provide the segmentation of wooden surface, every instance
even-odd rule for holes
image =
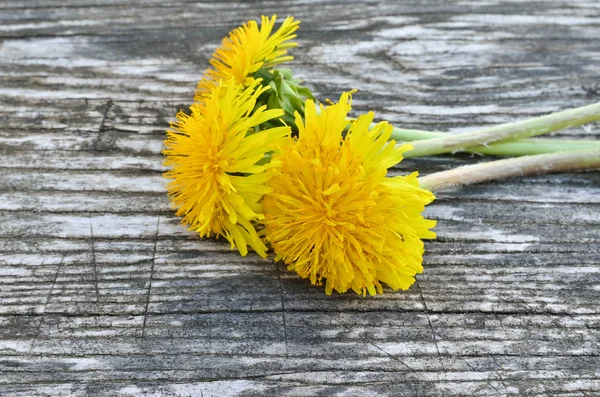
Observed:
[[[0,8],[0,396],[8,396],[496,396],[600,396],[600,172],[515,179],[441,192],[426,214],[438,220],[438,240],[426,243],[425,270],[411,290],[365,299],[352,294],[328,296],[273,262],[250,255],[243,259],[221,241],[199,239],[178,223],[165,195],[161,149],[168,121],[191,102],[195,85],[216,45],[230,29],[261,14],[293,15],[302,20],[295,61],[289,66],[322,98],[336,98],[341,91],[356,88],[355,112],[375,110],[377,117],[407,128],[464,131],[600,101],[600,3],[596,0],[501,1],[240,1],[192,3],[182,1],[2,0]],[[418,169],[423,174],[481,160],[467,156],[417,159],[403,162],[397,173]],[[600,139],[599,125],[563,131],[557,137]]]

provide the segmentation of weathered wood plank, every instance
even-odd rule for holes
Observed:
[[[190,105],[196,84],[213,50],[232,27],[261,14],[293,15],[303,21],[291,68],[322,98],[335,99],[342,91],[356,88],[354,115],[369,110],[401,127],[455,132],[464,131],[599,101],[598,66],[600,58],[600,4],[593,0],[510,1],[350,1],[214,2],[90,0],[8,1],[0,2],[0,339],[0,395],[5,396],[255,396],[591,396],[600,394],[600,215],[599,172],[519,178],[440,192],[425,214],[438,222],[438,240],[426,242],[425,270],[411,290],[364,299],[355,295],[327,296],[270,259],[236,255],[223,240],[200,240],[174,217],[166,196],[161,152],[164,132],[177,111]],[[465,155],[405,160],[391,175],[419,170],[421,175],[486,160]],[[599,124],[557,132],[558,139],[600,139]]]

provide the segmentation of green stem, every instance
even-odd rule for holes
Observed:
[[[406,158],[458,152],[479,146],[486,146],[492,142],[514,140],[548,133],[565,128],[573,127],[600,120],[600,103],[554,113],[544,116],[523,121],[496,126],[478,131],[413,142],[414,149],[404,154]]]
[[[466,152],[484,155],[507,157],[524,156],[575,150],[580,150],[594,148],[600,148],[600,141],[582,140],[533,139],[521,139],[512,141],[491,143],[489,146],[477,146],[466,150]],[[394,128],[392,134],[392,139],[403,142],[417,141],[435,138],[446,137],[451,135],[447,133]]]
[[[516,176],[594,169],[600,169],[600,149],[589,149],[566,152],[527,156],[493,161],[461,167],[428,175],[419,179],[421,187],[431,191],[443,189],[449,187],[458,186]]]

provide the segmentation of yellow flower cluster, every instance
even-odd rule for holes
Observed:
[[[364,114],[352,122],[347,118],[351,107],[351,93],[344,93],[337,104],[316,106],[310,99],[298,104],[297,98],[287,101],[302,108],[294,114],[298,136],[292,136],[289,126],[269,128],[270,121],[280,119],[285,111],[268,101],[268,107],[258,98],[271,87],[258,76],[259,70],[269,72],[275,66],[292,58],[287,55],[299,23],[290,17],[285,19],[279,29],[273,32],[275,19],[262,17],[261,28],[253,20],[233,31],[215,52],[209,69],[199,83],[190,115],[180,111],[167,134],[165,145],[169,197],[181,220],[202,237],[213,235],[224,237],[245,256],[249,246],[263,257],[267,256],[267,242],[271,244],[277,260],[282,259],[293,270],[316,285],[325,284],[325,293],[353,291],[361,295],[382,293],[384,283],[393,289],[407,289],[422,270],[423,238],[434,238],[435,234],[429,230],[436,222],[422,218],[423,207],[434,199],[433,193],[418,187],[417,172],[407,176],[387,177],[388,169],[401,161],[403,152],[411,149],[409,145],[397,147],[390,139],[392,127],[384,122],[371,127],[373,113]]]
[[[307,101],[305,120],[298,119],[299,137],[288,139],[281,151],[272,157],[270,172],[274,176],[266,183],[272,190],[264,197],[267,237],[277,255],[277,259],[281,259],[301,276],[318,285],[325,279],[325,292],[330,295],[333,290],[342,293],[350,289],[361,295],[382,293],[382,282],[394,289],[407,289],[414,281],[414,275],[422,271],[423,238],[434,238],[435,234],[428,229],[435,226],[435,221],[425,220],[421,214],[425,205],[434,200],[433,193],[419,188],[416,173],[403,177],[386,177],[387,169],[402,161],[402,153],[411,149],[410,145],[395,147],[395,141],[388,141],[393,127],[384,122],[370,128],[373,118],[373,112],[360,116],[351,124],[347,117],[351,103],[351,95],[344,93],[337,104],[326,107],[320,106],[318,113],[312,101]],[[349,127],[345,138],[342,133]]]
[[[202,102],[206,96],[210,94],[215,85],[220,81],[228,82],[233,80],[234,84],[248,86],[254,81],[252,74],[263,68],[269,69],[279,64],[294,59],[287,55],[287,49],[297,46],[297,43],[289,41],[296,37],[295,32],[298,28],[300,22],[291,17],[286,18],[278,30],[271,34],[276,20],[276,16],[268,17],[262,16],[260,29],[256,22],[252,20],[231,32],[229,36],[223,40],[222,45],[215,52],[210,62],[213,68],[207,70],[198,85],[195,97],[195,101]]]
[[[266,257],[266,247],[259,237],[253,222],[263,220],[261,197],[270,190],[265,184],[268,178],[264,165],[257,165],[266,153],[280,146],[289,132],[289,127],[277,127],[254,133],[254,128],[265,121],[281,116],[284,112],[279,109],[267,110],[265,105],[253,111],[258,96],[268,88],[258,88],[259,80],[245,88],[231,84],[224,87],[217,84],[202,104],[192,104],[190,116],[181,111],[177,116],[178,122],[172,124],[165,141],[165,165],[171,168],[164,176],[172,180],[167,187],[172,204],[177,210],[177,215],[183,217],[182,222],[190,225],[190,229],[197,231],[202,238],[213,233],[218,236],[223,236],[245,256],[249,244],[259,255]]]

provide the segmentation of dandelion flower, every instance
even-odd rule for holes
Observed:
[[[361,295],[382,293],[382,282],[394,289],[408,289],[414,281],[414,276],[422,271],[423,238],[434,238],[436,234],[428,229],[435,227],[435,221],[424,219],[421,213],[434,198],[432,193],[419,187],[416,172],[407,176],[386,177],[387,170],[402,160],[402,153],[411,149],[410,145],[395,147],[395,141],[388,142],[392,129],[387,123],[380,123],[370,129],[374,113],[360,116],[350,127],[344,138],[343,133],[350,123],[346,118],[351,106],[350,93],[344,93],[339,102],[326,108],[321,105],[319,113],[311,100],[306,101],[305,121],[297,115],[299,138],[288,138],[280,153],[273,156],[269,172],[273,175],[267,184],[273,190],[264,197],[266,236],[280,259],[304,278],[309,278],[312,284],[320,285],[325,278],[325,292],[330,295],[333,290],[342,293],[350,289]]]
[[[290,40],[296,37],[295,32],[298,28],[300,22],[291,17],[286,18],[278,29],[271,35],[276,19],[275,15],[270,18],[262,15],[260,29],[255,20],[251,20],[242,26],[232,31],[228,37],[224,39],[221,46],[215,52],[210,62],[213,68],[207,70],[198,85],[196,93],[195,100],[201,102],[211,93],[214,86],[221,80],[229,82],[232,78],[234,83],[249,86],[253,80],[252,74],[262,68],[269,69],[281,63],[291,60],[292,56],[287,55],[288,49],[298,45]]]
[[[273,128],[254,133],[254,128],[265,121],[281,116],[284,112],[280,109],[266,110],[266,106],[262,106],[253,111],[258,96],[269,87],[258,88],[261,81],[257,80],[245,89],[231,84],[217,84],[203,104],[192,104],[190,116],[180,111],[177,116],[178,122],[172,123],[165,142],[165,165],[171,168],[164,176],[173,180],[167,186],[171,202],[184,223],[204,237],[213,234],[224,237],[245,256],[249,246],[262,256],[266,257],[266,247],[259,237],[253,223],[263,219],[260,199],[270,190],[265,184],[269,176],[265,171],[265,166],[256,164],[273,148],[280,145],[289,133],[289,127]]]

